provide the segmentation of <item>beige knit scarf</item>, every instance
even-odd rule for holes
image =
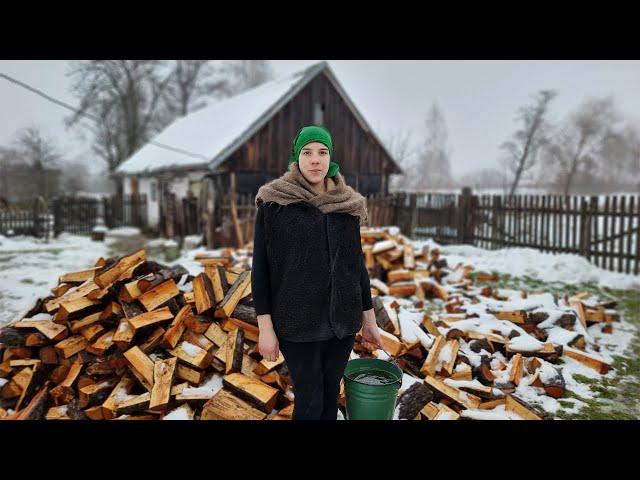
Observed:
[[[315,206],[324,213],[341,212],[359,217],[359,226],[367,226],[368,216],[365,197],[346,184],[344,178],[339,171],[334,177],[327,177],[327,191],[318,195],[314,190],[312,185],[303,175],[297,162],[290,163],[289,170],[279,177],[265,184],[259,188],[255,200],[256,208],[263,203],[271,201],[284,205],[299,201],[305,201]]]

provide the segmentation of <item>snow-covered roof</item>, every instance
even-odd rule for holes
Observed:
[[[364,119],[333,74],[327,62],[323,61],[284,77],[278,78],[235,96],[218,101],[178,119],[173,122],[140,149],[117,167],[116,174],[137,174],[154,171],[200,167],[204,168],[215,169],[256,132],[287,102],[323,69],[330,80],[344,99],[364,130],[370,133],[378,141],[393,163],[392,157]]]
[[[263,84],[236,96],[224,99],[177,119],[151,140],[172,147],[172,150],[148,143],[119,165],[115,172],[124,174],[150,172],[158,170],[207,166],[214,168],[232,152],[268,119],[270,110],[277,111],[282,104],[296,93],[320,70],[326,66],[326,62],[321,62],[293,74]]]

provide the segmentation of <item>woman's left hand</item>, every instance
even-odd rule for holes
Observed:
[[[374,310],[373,308],[363,312],[362,338],[366,342],[373,344],[379,348],[384,349],[382,340],[376,320]]]

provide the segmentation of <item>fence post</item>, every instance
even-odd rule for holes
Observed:
[[[60,197],[56,197],[53,202],[54,218],[54,237],[58,237],[62,230],[62,225],[61,204]]]
[[[417,226],[417,193],[410,193],[410,227],[408,233],[409,238],[414,238],[414,233]]]
[[[461,244],[467,243],[473,232],[472,231],[471,224],[474,222],[470,222],[472,213],[471,210],[471,187],[463,187],[460,196],[458,197],[457,240]]]
[[[494,195],[492,200],[491,219],[491,242],[490,249],[497,249],[500,237],[499,233],[500,223],[501,199],[500,195]]]
[[[580,220],[580,254],[588,259],[589,259],[589,249],[591,240],[590,235],[591,228],[590,227],[590,218],[586,198],[581,197]]]

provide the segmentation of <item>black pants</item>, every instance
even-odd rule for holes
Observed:
[[[292,378],[295,401],[292,420],[314,420],[321,419],[336,420],[338,409],[338,399],[341,379],[343,374],[355,341],[355,334],[341,340],[335,337],[328,340],[313,342],[292,342],[280,341],[279,345],[288,367]]]

